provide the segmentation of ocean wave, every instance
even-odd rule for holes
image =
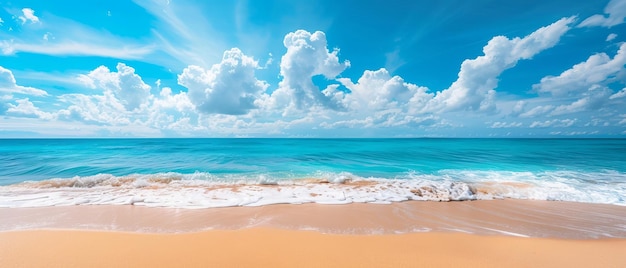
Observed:
[[[413,200],[426,201],[458,201],[511,198],[518,199],[552,200],[626,205],[626,174],[610,170],[592,173],[573,171],[523,172],[453,170],[443,170],[434,174],[408,173],[396,175],[392,178],[363,177],[347,172],[317,172],[304,177],[286,174],[220,175],[199,172],[188,174],[173,173],[139,174],[120,176],[105,174],[24,182],[0,187],[0,207],[31,207],[89,205],[136,205],[156,207],[187,208],[201,208],[243,206],[257,206],[286,203],[290,204],[313,203],[325,204],[376,203],[383,204]]]

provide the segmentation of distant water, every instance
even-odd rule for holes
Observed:
[[[0,207],[31,207],[88,204],[128,204],[165,207],[194,208],[233,206],[255,206],[280,203],[309,203],[339,204],[357,202],[386,203],[410,200],[444,201],[507,198],[569,201],[626,205],[626,139],[6,139],[0,141]]]

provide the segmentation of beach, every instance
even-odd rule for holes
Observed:
[[[523,200],[491,200],[459,202],[402,202],[385,205],[372,204],[322,205],[317,204],[279,205],[190,210],[133,206],[83,206],[0,209],[2,221],[0,236],[0,267],[295,267],[448,267],[453,266],[476,267],[623,267],[626,263],[623,251],[626,246],[626,206]]]
[[[456,267],[626,267],[626,161],[621,157],[626,147],[626,139],[559,140],[543,139],[40,139],[26,140],[1,140],[0,168],[0,267]]]

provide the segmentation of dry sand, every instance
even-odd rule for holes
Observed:
[[[356,204],[334,206],[310,204],[194,210],[183,210],[126,206],[86,206],[19,209],[0,209],[0,267],[455,267],[626,267],[626,207],[562,202],[496,200],[488,201],[443,203],[427,202],[405,202],[388,205]],[[214,230],[195,232],[206,227]],[[318,231],[305,231],[301,229],[313,229]]]
[[[151,234],[86,231],[20,231],[0,233],[0,267],[456,267],[626,267],[626,240],[562,240],[493,236],[483,236],[454,233],[419,233],[396,235],[332,235],[315,232],[273,229],[245,229],[226,231],[212,231],[182,234]]]

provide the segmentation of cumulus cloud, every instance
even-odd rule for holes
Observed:
[[[18,18],[22,21],[22,24],[25,24],[27,22],[33,23],[37,23],[39,22],[39,18],[33,14],[36,12],[33,9],[29,8],[23,8],[22,11],[22,16],[21,14]]]
[[[618,35],[614,33],[612,33],[608,35],[606,39],[607,42],[609,42],[615,39],[615,37],[616,39]]]
[[[17,105],[12,104],[8,104],[8,108],[6,112],[9,114],[17,114],[21,116],[33,117],[40,118],[46,120],[54,119],[54,115],[50,113],[44,112],[38,108],[27,98],[21,99],[16,100]]]
[[[61,102],[68,104],[68,108],[61,110],[57,112],[59,118],[64,120],[85,122],[88,123],[104,124],[113,126],[126,125],[130,124],[131,120],[125,111],[124,105],[115,97],[111,91],[105,91],[103,95],[66,94],[58,97]]]
[[[430,111],[449,111],[466,109],[471,110],[488,110],[493,108],[495,92],[498,82],[498,77],[504,70],[514,67],[519,60],[530,59],[540,52],[556,45],[562,36],[570,29],[570,25],[575,21],[576,17],[569,17],[560,20],[548,26],[543,27],[523,38],[516,37],[512,39],[502,36],[493,37],[483,49],[484,55],[476,58],[466,60],[462,63],[458,78],[448,89],[438,92],[426,109]]]
[[[422,87],[406,82],[399,76],[391,76],[385,68],[374,71],[366,70],[358,80],[356,84],[352,82],[347,78],[342,78],[338,79],[344,86],[350,90],[350,94],[346,94],[344,101],[345,106],[353,110],[368,110],[373,111],[391,109],[401,109],[406,111],[415,112],[423,108],[427,101],[432,98],[432,94],[427,93],[428,89],[426,87]]]
[[[252,109],[257,108],[255,102],[267,88],[268,84],[264,81],[258,80],[255,76],[255,70],[259,67],[258,62],[251,57],[245,55],[237,48],[233,48],[225,51],[221,62],[213,65],[208,71],[198,66],[189,66],[183,70],[183,73],[178,76],[178,83],[189,89],[188,94],[191,101],[199,112],[210,114],[212,113],[237,115],[246,113]]]
[[[174,95],[170,87],[163,87],[160,92],[159,95],[154,97],[148,111],[149,115],[146,124],[154,127],[158,129],[166,129],[180,131],[182,132],[195,129],[190,120],[197,117],[194,111],[194,106],[189,99],[185,91]]]
[[[604,10],[604,14],[597,14],[590,17],[581,22],[577,27],[588,27],[597,26],[610,27],[618,25],[624,23],[624,19],[626,18],[626,0],[611,0],[607,5]]]
[[[37,96],[44,96],[48,95],[46,91],[39,89],[17,85],[15,78],[12,72],[4,67],[0,66],[0,92],[4,93],[13,94],[21,94]]]
[[[146,103],[150,95],[150,86],[144,83],[141,77],[135,73],[135,69],[122,63],[118,63],[116,67],[117,72],[112,72],[105,66],[100,66],[86,75],[81,75],[77,78],[82,81],[89,87],[94,89],[98,88],[102,89],[106,92],[111,92],[115,97],[119,99],[124,108],[129,111],[139,109],[141,105]]]
[[[620,46],[620,48],[612,60],[606,53],[599,53],[591,56],[584,62],[574,65],[572,68],[565,71],[558,76],[550,76],[542,78],[539,84],[533,86],[538,92],[548,92],[555,96],[562,96],[576,94],[586,90],[591,86],[597,84],[604,84],[611,81],[618,73],[626,71],[625,65],[626,63],[626,42]]]
[[[287,52],[282,56],[280,66],[280,74],[283,78],[279,83],[278,89],[272,93],[272,97],[270,105],[274,107],[283,107],[294,108],[300,110],[305,110],[312,107],[319,106],[334,109],[342,109],[336,102],[335,94],[343,94],[334,87],[329,88],[324,92],[312,83],[312,78],[317,75],[321,75],[328,79],[334,79],[344,70],[351,65],[348,60],[340,62],[338,56],[339,50],[336,49],[331,52],[327,47],[326,35],[322,32],[318,31],[311,33],[304,30],[298,30],[295,32],[291,32],[286,35],[283,41],[284,46],[287,48]]]

